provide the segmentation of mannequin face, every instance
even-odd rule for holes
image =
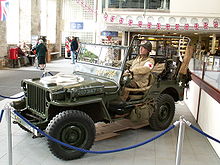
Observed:
[[[148,49],[144,48],[146,47],[140,46],[139,50],[140,54],[140,55],[144,55],[149,53]]]

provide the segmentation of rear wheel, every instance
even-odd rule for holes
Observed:
[[[166,129],[169,126],[173,119],[175,112],[175,104],[174,100],[170,95],[166,94],[161,94],[156,101],[156,105],[154,111],[149,120],[150,126],[153,130],[162,130]]]
[[[81,148],[89,150],[93,144],[94,143],[95,135],[95,126],[93,121],[86,113],[79,111],[73,110],[69,110],[60,113],[53,118],[49,124],[47,128],[47,131],[49,135],[63,142],[79,148]],[[57,157],[64,160],[70,160],[78,158],[84,155],[86,153],[75,150],[69,148],[49,140],[48,141],[48,145],[50,149],[51,152]]]

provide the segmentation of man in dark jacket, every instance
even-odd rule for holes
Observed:
[[[75,64],[77,49],[78,51],[78,43],[75,38],[76,37],[72,37],[71,46],[71,51],[72,59],[72,63]]]
[[[46,65],[46,55],[47,49],[45,45],[44,44],[42,38],[41,40],[40,38],[39,43],[36,48],[37,57],[39,66],[41,70],[45,70],[44,69]]]

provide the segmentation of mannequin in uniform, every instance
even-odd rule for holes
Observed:
[[[153,68],[154,66],[154,59],[149,57],[149,53],[150,53],[152,49],[152,45],[150,41],[147,41],[145,40],[141,42],[140,47],[139,54],[131,63],[130,69],[125,71],[124,75],[129,74],[131,74],[133,78],[128,86],[128,87],[135,88],[142,88],[148,86],[149,82],[149,78],[150,72]]]

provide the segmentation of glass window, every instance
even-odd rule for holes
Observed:
[[[212,85],[214,87],[220,90],[220,57],[215,56],[212,58],[213,60],[212,62],[208,61],[206,64],[206,68],[204,76],[204,80],[208,83]]]
[[[171,0],[108,0],[108,8],[131,8],[148,9],[169,9],[170,1]]]
[[[214,58],[212,62],[209,61],[210,57],[208,57],[205,66],[204,81],[216,88],[220,90],[220,57],[212,57]],[[191,59],[189,66],[190,71],[194,73],[196,75],[202,79],[203,65],[204,61],[203,60],[194,58],[195,59]]]
[[[113,67],[117,68],[121,68],[123,60],[125,59],[123,59],[126,49],[127,51],[127,47],[117,46],[100,45],[96,44],[81,44],[80,51],[78,58],[79,61],[84,62],[95,64],[97,65]]]
[[[194,58],[193,60],[192,58],[189,64],[189,67],[190,71],[191,71],[196,75],[201,78],[202,78],[203,63],[203,61],[199,60]]]
[[[109,8],[144,8],[144,0],[109,0]]]

